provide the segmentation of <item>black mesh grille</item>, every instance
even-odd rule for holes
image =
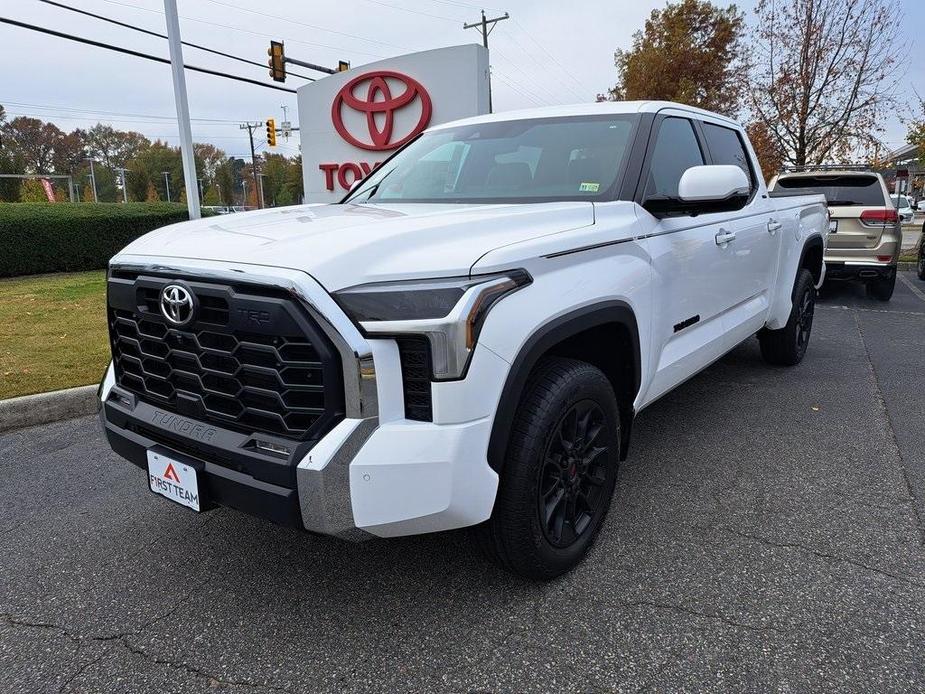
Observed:
[[[399,349],[403,386],[405,410],[405,418],[420,421],[432,421],[431,374],[431,354],[427,339],[423,337],[402,337],[397,340]]]
[[[333,349],[303,310],[287,298],[260,295],[260,288],[227,286],[191,281],[185,283],[195,295],[199,305],[195,321],[181,329],[168,324],[160,312],[160,289],[172,280],[140,276],[133,280],[111,279],[109,287],[110,334],[118,385],[148,402],[168,410],[247,433],[264,432],[302,441],[328,427],[342,415],[342,389],[337,358]]]

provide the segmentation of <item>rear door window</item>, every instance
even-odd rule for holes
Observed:
[[[740,136],[735,130],[709,123],[702,123],[703,130],[707,145],[709,149],[713,164],[728,165],[736,165],[744,171],[749,180],[751,189],[755,190],[755,177],[751,167],[750,160]]]
[[[840,175],[838,176],[794,176],[782,178],[777,181],[776,187],[785,190],[791,194],[824,194],[829,206],[886,206],[886,200],[878,178],[874,176],[864,175]]]

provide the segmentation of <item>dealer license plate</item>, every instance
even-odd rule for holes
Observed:
[[[194,468],[155,451],[147,450],[148,470],[148,480],[151,491],[179,504],[189,507],[198,512],[201,510],[197,473]]]

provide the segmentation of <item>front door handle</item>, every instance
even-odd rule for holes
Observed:
[[[727,231],[722,229],[715,235],[715,240],[716,244],[720,246],[724,246],[730,242],[736,239],[736,233]]]
[[[781,229],[783,225],[775,219],[771,219],[768,221],[767,228],[768,232],[773,236],[777,231]]]

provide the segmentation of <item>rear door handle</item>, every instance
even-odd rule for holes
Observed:
[[[727,231],[722,229],[715,235],[715,240],[716,244],[720,246],[724,246],[730,242],[736,239],[736,233]]]
[[[767,228],[768,232],[773,236],[777,231],[781,229],[783,225],[775,219],[771,219],[768,221]]]

